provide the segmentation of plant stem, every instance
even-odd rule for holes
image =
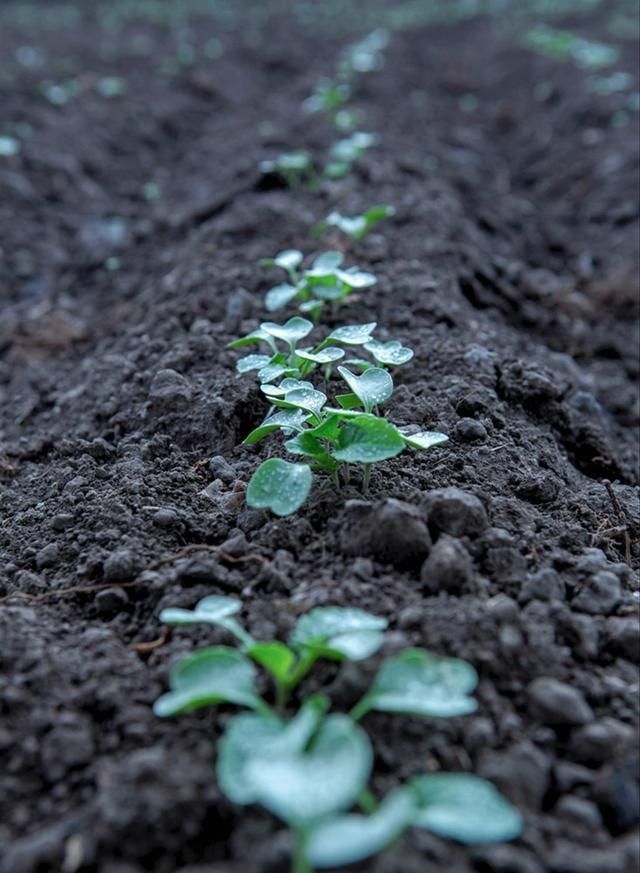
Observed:
[[[369,788],[364,787],[358,796],[357,801],[362,811],[368,814],[372,814],[376,812],[378,805],[377,800],[372,792]]]
[[[308,861],[306,854],[307,833],[302,828],[295,831],[294,837],[295,841],[294,852],[292,860],[291,873],[313,873],[312,869]]]
[[[349,713],[349,717],[355,722],[359,721],[362,718],[369,712],[370,708],[368,697],[365,695],[351,710]]]
[[[307,653],[301,657],[297,665],[289,675],[286,682],[287,697],[289,692],[295,688],[308,672],[316,661],[318,656],[313,653]]]
[[[371,469],[372,464],[364,464],[364,471],[362,487],[363,493],[367,494],[369,486]]]

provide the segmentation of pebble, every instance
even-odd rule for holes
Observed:
[[[57,563],[59,555],[59,549],[57,543],[49,543],[38,551],[35,558],[36,568],[39,570],[53,566]]]
[[[555,808],[555,812],[560,818],[572,823],[580,825],[590,830],[597,830],[602,827],[602,817],[598,808],[594,803],[586,799],[573,795],[564,795],[558,802]]]
[[[619,578],[613,572],[602,570],[589,577],[572,600],[572,607],[578,611],[594,615],[610,615],[622,599],[622,592]]]
[[[420,505],[426,512],[430,526],[441,532],[459,537],[464,536],[477,536],[487,527],[488,523],[486,511],[481,501],[475,495],[455,487],[449,487],[432,491],[425,494]]]
[[[419,511],[415,506],[393,498],[388,498],[375,504],[360,500],[350,500],[345,504],[344,519],[340,534],[341,549],[347,554],[373,557],[385,563],[389,563],[397,567],[406,567],[421,564],[430,552],[431,540],[428,528]]]
[[[454,594],[458,594],[468,587],[473,578],[473,567],[471,559],[463,544],[458,539],[444,534],[438,540],[432,549],[421,570],[421,581],[424,588],[430,593],[435,594],[442,590]]]
[[[157,510],[152,517],[153,522],[160,527],[165,528],[177,527],[180,523],[180,517],[177,511],[168,507],[164,507]]]
[[[245,534],[240,531],[235,531],[221,544],[220,549],[224,552],[232,557],[242,557],[248,553],[249,547]]]
[[[485,608],[488,614],[501,623],[507,623],[518,621],[519,611],[518,605],[514,599],[504,594],[499,594],[486,601]]]
[[[569,761],[559,761],[554,770],[555,783],[559,793],[564,794],[568,793],[578,786],[588,786],[593,782],[594,776],[593,771],[582,765]]]
[[[636,616],[609,618],[606,623],[606,647],[615,654],[636,664],[640,661],[640,623]]]
[[[218,455],[211,458],[208,463],[210,473],[215,479],[219,479],[224,483],[230,484],[237,479],[237,475],[230,465],[222,456]]]
[[[173,411],[183,410],[187,408],[191,400],[192,394],[192,386],[186,378],[174,370],[170,369],[162,369],[157,372],[153,378],[149,391],[149,397],[158,405]]]
[[[129,600],[127,592],[121,587],[114,586],[100,591],[96,594],[95,601],[96,610],[101,617],[109,617],[117,614],[127,607]]]
[[[487,430],[481,422],[471,418],[463,418],[455,425],[455,436],[462,442],[481,442],[487,440]]]
[[[581,726],[591,721],[594,717],[593,711],[580,691],[572,686],[551,677],[540,677],[532,682],[528,688],[529,702],[533,715],[545,724],[553,726]]]
[[[534,599],[542,601],[561,601],[565,599],[565,586],[559,574],[553,568],[544,568],[529,576],[527,578],[520,592],[518,599],[521,604],[525,604]]]
[[[497,784],[517,806],[537,810],[541,808],[549,783],[551,771],[551,762],[547,755],[529,740],[523,740],[506,751],[489,751],[480,755],[477,774]]]
[[[74,523],[74,516],[70,513],[58,513],[51,518],[50,525],[52,529],[59,532],[67,529]]]
[[[574,759],[582,763],[592,766],[599,766],[617,757],[623,749],[633,744],[635,732],[632,727],[614,718],[606,717],[586,725],[575,732],[572,738],[571,752]]]
[[[109,555],[103,565],[103,580],[108,583],[112,583],[131,581],[136,574],[136,563],[132,554],[129,550],[117,550]]]

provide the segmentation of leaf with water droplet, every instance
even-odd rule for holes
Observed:
[[[338,371],[354,394],[359,398],[366,412],[370,413],[374,407],[386,401],[393,395],[393,381],[389,373],[381,368],[373,367],[366,370],[359,376],[352,373],[344,367],[338,367]]]
[[[291,646],[299,650],[306,650],[320,656],[334,660],[361,660],[368,657],[378,650],[382,644],[384,631],[389,623],[385,619],[378,617],[357,608],[329,607],[316,607],[298,619],[290,640]]]
[[[260,370],[269,364],[271,360],[271,357],[267,355],[251,354],[239,359],[236,364],[236,368],[237,372],[243,374],[255,370]]]
[[[407,445],[417,449],[427,449],[432,447],[441,445],[448,441],[448,436],[439,432],[423,431],[410,434],[406,434],[401,428],[400,432]]]
[[[376,322],[370,323],[344,326],[334,329],[327,339],[344,344],[351,345],[362,345],[371,339],[371,334],[376,326]]]
[[[248,485],[246,498],[249,506],[259,509],[269,509],[278,516],[287,516],[297,511],[307,498],[311,489],[312,481],[312,470],[307,464],[295,464],[279,459],[269,459],[261,464],[252,477]]]
[[[304,411],[297,409],[285,409],[271,414],[243,440],[243,444],[247,445],[251,445],[256,443],[277,430],[282,430],[286,433],[296,430],[300,430],[309,416]]]
[[[337,460],[352,463],[359,463],[370,464],[382,461],[396,456],[404,449],[404,441],[394,425],[382,418],[367,414],[361,414],[347,422],[341,430],[337,448],[330,453]]]
[[[282,283],[271,288],[265,296],[265,303],[266,309],[270,312],[274,312],[283,307],[292,300],[299,294],[299,288],[293,285],[286,283]]]
[[[413,358],[414,352],[409,348],[403,347],[401,343],[397,341],[391,341],[384,343],[375,340],[371,340],[363,346],[375,359],[378,363],[391,366],[398,366],[407,362]]]
[[[275,338],[283,341],[287,343],[292,347],[301,339],[305,337],[312,331],[314,326],[312,322],[299,316],[294,316],[282,325],[272,322],[265,322],[260,325],[261,329],[267,334]]]

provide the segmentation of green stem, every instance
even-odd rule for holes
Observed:
[[[294,852],[292,859],[291,873],[314,873],[308,861],[306,852],[307,834],[306,830],[302,829],[296,829],[294,836],[295,841]]]
[[[369,487],[371,468],[372,464],[364,464],[364,471],[362,489],[365,494],[367,493]]]
[[[355,722],[356,722],[363,718],[370,710],[370,705],[368,697],[365,695],[351,710],[349,713],[349,717]]]
[[[368,814],[372,814],[376,812],[378,805],[376,797],[369,788],[365,787],[359,794],[357,800],[362,811]]]
[[[318,657],[315,653],[308,652],[301,657],[296,666],[286,679],[286,683],[287,695],[296,687],[313,666]]]

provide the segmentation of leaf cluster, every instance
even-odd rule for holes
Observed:
[[[372,286],[376,281],[375,276],[356,267],[343,268],[344,255],[337,251],[324,251],[316,257],[308,268],[302,268],[303,254],[297,250],[285,250],[280,252],[274,258],[262,259],[261,265],[279,267],[286,273],[288,280],[273,287],[266,293],[265,306],[269,312],[274,312],[295,300],[301,312],[317,320],[328,303],[335,307],[341,303],[355,290],[361,290]]]
[[[259,804],[287,823],[296,837],[293,873],[329,868],[358,861],[378,853],[410,827],[422,828],[467,844],[515,838],[521,830],[520,816],[488,782],[469,775],[441,773],[415,776],[387,796],[379,806],[367,786],[373,765],[373,752],[369,738],[358,722],[373,711],[432,718],[461,716],[476,711],[476,702],[471,696],[478,678],[473,666],[459,659],[439,657],[421,649],[407,649],[383,662],[367,692],[348,714],[330,714],[328,697],[319,694],[304,699],[298,713],[288,720],[282,712],[291,694],[319,659],[335,661],[362,661],[382,647],[387,621],[356,608],[318,607],[299,618],[287,644],[277,641],[255,641],[236,618],[242,604],[234,598],[214,596],[202,599],[194,609],[165,609],[160,617],[165,624],[189,625],[203,622],[219,626],[235,637],[239,647],[207,647],[181,661],[170,673],[170,691],[155,701],[155,714],[164,717],[223,703],[240,706],[250,711],[233,718],[220,742],[217,768],[219,786],[234,803]],[[257,690],[256,664],[266,670],[275,685],[275,709]],[[359,804],[361,813],[349,811]]]
[[[317,224],[313,230],[313,236],[319,236],[330,228],[336,228],[346,236],[355,241],[359,240],[366,236],[373,227],[381,221],[396,214],[394,208],[388,205],[383,204],[372,207],[361,214],[351,217],[343,215],[338,211],[333,211],[321,222]]]

